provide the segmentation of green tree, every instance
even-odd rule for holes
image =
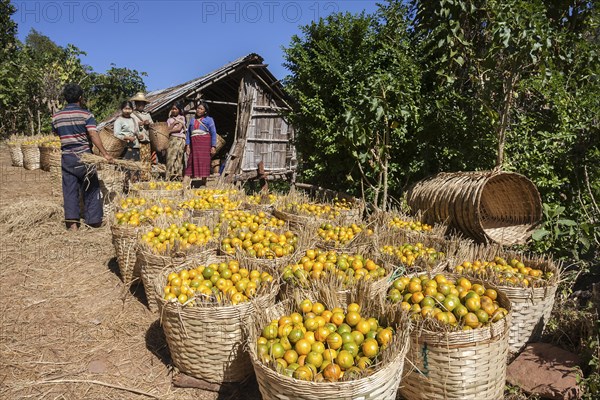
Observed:
[[[383,208],[389,206],[390,187],[398,189],[411,167],[405,155],[410,152],[411,130],[415,128],[418,115],[419,71],[412,55],[407,29],[406,9],[399,3],[391,3],[374,16],[337,14],[302,28],[303,37],[294,36],[289,47],[285,49],[288,69],[293,73],[286,78],[286,88],[296,101],[297,107],[290,119],[298,131],[298,148],[303,157],[302,177],[316,183],[361,194]]]
[[[88,105],[95,115],[98,120],[103,120],[117,111],[121,101],[131,97],[136,93],[142,91],[146,91],[146,86],[142,77],[148,75],[144,72],[140,72],[126,68],[117,67],[115,64],[111,64],[111,68],[102,74],[98,73],[93,73],[90,77],[89,98]]]

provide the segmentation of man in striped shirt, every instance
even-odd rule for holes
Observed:
[[[83,98],[83,91],[78,84],[67,84],[63,91],[63,95],[68,104],[64,109],[53,115],[52,120],[52,131],[60,137],[62,153],[62,183],[65,220],[67,229],[78,230],[80,222],[80,193],[83,193],[84,205],[84,212],[83,216],[86,224],[93,227],[99,227],[102,223],[103,214],[101,194],[97,173],[94,167],[86,167],[79,158],[82,153],[91,153],[91,146],[90,141],[99,149],[101,154],[110,162],[114,159],[107,153],[96,131],[96,121],[92,113],[82,108]]]

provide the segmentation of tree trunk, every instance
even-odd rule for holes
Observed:
[[[504,152],[506,140],[506,132],[508,129],[510,115],[514,98],[514,88],[515,84],[518,79],[518,74],[512,71],[511,71],[505,79],[503,83],[504,95],[504,102],[499,114],[499,122],[496,129],[496,133],[498,140],[498,145],[496,167],[501,167],[504,162]]]
[[[27,108],[28,113],[29,117],[30,128],[31,134],[34,134],[35,132],[34,117],[32,112],[30,108]]]
[[[37,130],[37,134],[40,135],[41,133],[41,113],[39,109],[37,111],[37,126],[38,126]]]

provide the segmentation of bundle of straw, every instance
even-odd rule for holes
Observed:
[[[118,167],[125,169],[137,171],[147,170],[148,168],[143,163],[135,161],[118,159],[115,159],[111,162]],[[109,161],[104,158],[105,157],[95,155],[90,153],[83,153],[80,157],[80,159],[83,163],[91,166],[95,166],[105,164],[109,164]]]

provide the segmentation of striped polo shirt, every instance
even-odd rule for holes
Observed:
[[[87,133],[87,129],[96,129],[96,121],[92,113],[82,108],[77,104],[71,104],[67,105],[64,109],[53,115],[52,120],[52,131],[60,137],[62,151],[66,153],[75,153],[90,152],[91,145]]]

